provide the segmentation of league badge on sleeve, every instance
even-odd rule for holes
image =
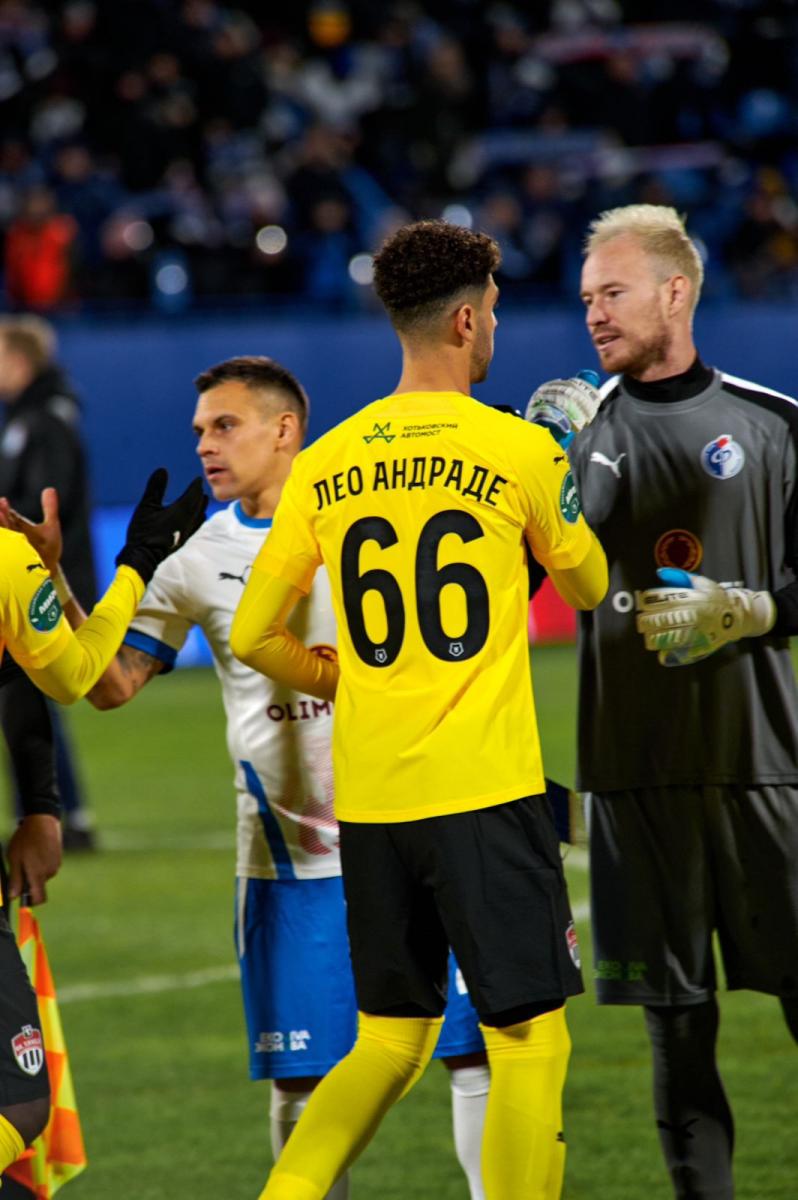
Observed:
[[[559,501],[562,514],[565,520],[570,524],[575,524],[582,510],[578,493],[572,473],[568,471],[562,482]]]
[[[701,452],[701,465],[708,475],[721,480],[725,480],[735,477],[741,470],[745,461],[745,454],[743,449],[731,434],[722,434],[706,445]]]
[[[46,633],[55,628],[62,613],[62,609],[52,582],[49,578],[38,588],[31,601],[28,614],[31,625],[39,632]]]

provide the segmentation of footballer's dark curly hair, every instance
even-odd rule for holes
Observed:
[[[278,390],[285,396],[290,410],[296,413],[303,429],[306,425],[309,413],[309,402],[306,392],[294,375],[277,361],[265,356],[240,356],[225,360],[207,369],[195,378],[194,385],[200,395],[225,382],[240,381],[254,392],[265,390]]]
[[[454,299],[470,291],[482,292],[488,284],[488,277],[499,265],[501,257],[497,243],[490,237],[444,221],[425,220],[402,227],[384,243],[374,260],[374,282],[376,293],[384,305],[396,330],[401,333],[421,332],[439,318]]]

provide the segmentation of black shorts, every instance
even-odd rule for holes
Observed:
[[[448,947],[453,948],[474,1005],[481,1018],[534,1003],[582,992],[578,949],[552,814],[544,796],[532,796],[494,807],[411,822],[376,824],[340,822],[341,852],[351,952],[359,1009],[374,1014],[412,1004],[437,1017],[445,1007]]]
[[[712,936],[717,935],[729,988],[745,988],[785,997],[798,997],[798,788],[788,785],[751,787],[677,787],[593,794],[589,806],[592,912],[598,1002],[666,1006],[705,1002],[717,988]]]
[[[31,986],[14,937],[4,913],[0,912],[0,1108],[49,1096],[49,1082],[40,1023],[35,994]]]

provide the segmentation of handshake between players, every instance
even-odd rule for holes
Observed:
[[[114,657],[146,587],[159,563],[188,539],[203,522],[207,502],[199,476],[172,504],[163,505],[168,473],[162,468],[153,473],[129,523],[125,543],[116,558],[117,571],[111,584],[88,617],[74,599],[59,566],[61,538],[56,489],[48,488],[41,493],[45,519],[38,525],[23,518],[4,500],[0,501],[0,531],[7,575],[7,599],[0,623],[0,636],[36,687],[60,703],[69,704],[87,694]],[[31,564],[31,553],[15,535],[22,533],[41,558]],[[38,571],[48,572],[51,578],[43,580]]]

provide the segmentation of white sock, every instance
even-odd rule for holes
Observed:
[[[278,1158],[294,1127],[299,1120],[309,1100],[311,1092],[286,1092],[281,1090],[275,1080],[271,1089],[270,1112],[270,1129],[272,1150],[275,1160]],[[327,1194],[326,1200],[349,1200],[349,1175],[347,1171],[333,1186]]]
[[[449,1072],[451,1086],[454,1139],[457,1158],[467,1178],[471,1200],[485,1200],[481,1170],[481,1152],[484,1122],[490,1084],[490,1069],[487,1065],[458,1068]]]

